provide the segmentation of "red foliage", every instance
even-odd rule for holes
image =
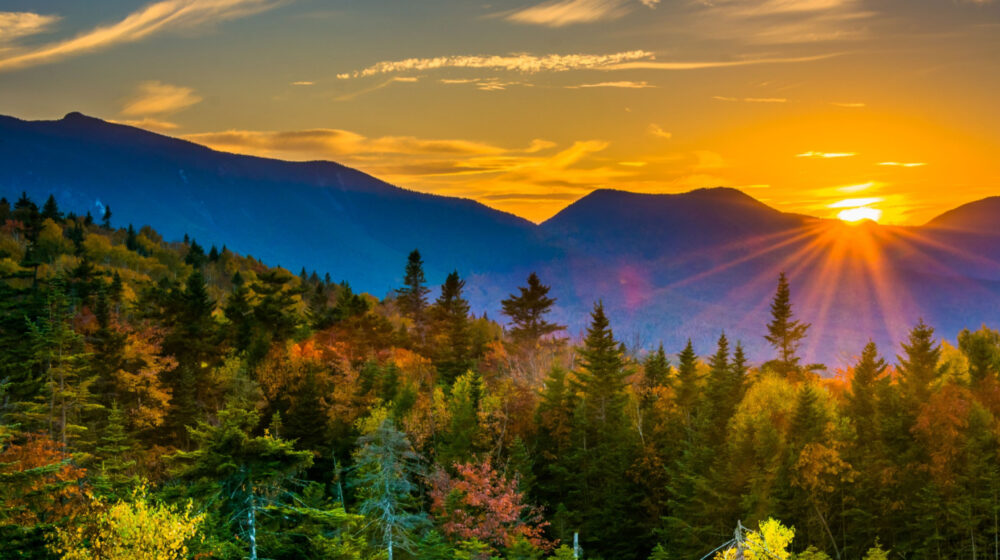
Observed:
[[[510,546],[518,537],[522,537],[542,550],[551,550],[556,543],[544,538],[543,532],[548,523],[543,520],[541,508],[523,504],[523,496],[517,489],[517,481],[507,479],[493,468],[491,461],[487,458],[480,463],[454,464],[458,476],[453,478],[440,468],[430,479],[431,487],[430,492],[432,513],[441,521],[442,528],[447,536],[461,540],[477,539],[496,546]]]

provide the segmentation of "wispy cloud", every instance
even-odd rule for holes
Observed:
[[[807,152],[799,153],[794,157],[801,158],[818,158],[823,159],[854,157],[857,154],[850,152],[831,152],[809,151]]]
[[[654,123],[647,126],[647,131],[652,135],[659,138],[668,140],[672,138],[672,133],[665,130],[658,125]]]
[[[158,132],[167,132],[175,130],[180,126],[172,122],[150,117],[145,117],[140,119],[113,120],[117,123]]]
[[[198,103],[203,99],[196,94],[192,88],[166,84],[159,81],[148,81],[138,84],[138,94],[125,104],[120,113],[125,116],[140,116],[162,114],[170,114],[186,108]]]
[[[629,13],[635,5],[641,4],[651,9],[655,8],[661,0],[549,0],[539,4],[522,9],[500,14],[507,20],[518,23],[538,25],[556,28],[571,25],[615,20]]]
[[[310,86],[314,85],[314,81],[295,81],[290,83],[292,84],[290,85],[297,86]]]
[[[897,167],[909,168],[922,167],[928,164],[924,162],[901,162],[890,161],[886,162],[881,162],[876,165],[882,166]]]
[[[856,102],[831,102],[831,104],[838,107],[847,108],[862,108],[866,107],[866,103]]]
[[[638,69],[669,70],[676,71],[734,67],[773,64],[781,64],[810,62],[832,58],[840,55],[842,53],[832,53],[819,55],[799,57],[782,57],[745,59],[726,61],[667,61],[643,60],[631,61],[609,64],[599,67],[602,70],[629,70]]]
[[[866,9],[861,0],[700,0],[705,7],[697,26],[706,33],[712,33],[714,37],[724,36],[751,43],[775,44],[809,43],[860,39],[868,35],[867,22],[876,13]]]
[[[657,86],[649,84],[645,81],[609,81],[605,82],[592,83],[567,86],[565,87],[569,89],[592,88],[610,88],[633,89],[639,89],[656,88]]]
[[[580,140],[561,147],[539,138],[520,148],[508,148],[480,141],[457,139],[430,139],[408,136],[370,137],[343,129],[313,129],[288,131],[262,131],[234,130],[183,135],[185,139],[223,151],[294,160],[332,160],[361,169],[391,182],[429,192],[494,201],[496,206],[538,219],[552,214],[565,199],[575,199],[596,188],[612,185],[639,172],[637,167],[615,165],[593,156],[609,147],[608,142],[597,140]],[[544,198],[552,203],[539,210],[524,202],[530,199],[537,203]]]
[[[29,12],[0,12],[0,47],[19,38],[41,33],[49,30],[60,18],[53,15],[45,15]]]
[[[94,28],[69,39],[27,48],[15,48],[0,55],[0,71],[6,71],[53,62],[82,54],[105,49],[121,44],[135,42],[160,33],[188,29],[251,15],[272,9],[283,0],[164,0],[146,6],[130,14],[119,22]]]
[[[761,103],[785,103],[789,101],[785,98],[767,98],[745,97],[744,98],[720,96],[713,96],[712,99],[723,101],[732,102]]]
[[[360,78],[383,74],[413,71],[424,71],[448,68],[465,68],[516,71],[526,73],[534,73],[546,71],[554,72],[584,69],[605,69],[625,62],[646,59],[653,59],[653,53],[641,50],[635,50],[609,54],[563,54],[541,55],[523,54],[501,55],[465,55],[428,58],[414,58],[392,61],[382,61],[360,70],[336,75],[341,79]]]

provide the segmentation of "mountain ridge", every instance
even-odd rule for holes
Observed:
[[[534,270],[549,283],[558,302],[554,319],[579,333],[594,301],[603,300],[617,331],[639,344],[659,340],[676,349],[690,336],[698,348],[710,348],[722,327],[733,339],[742,339],[752,357],[765,358],[768,349],[760,335],[778,272],[787,272],[793,283],[797,314],[813,326],[816,341],[807,347],[809,361],[828,361],[859,352],[869,335],[882,345],[895,345],[919,316],[939,326],[944,335],[1000,317],[1000,242],[993,231],[963,231],[945,227],[847,226],[838,221],[780,211],[738,189],[718,187],[673,194],[650,194],[611,189],[596,189],[539,225],[472,200],[429,194],[396,186],[332,161],[294,162],[222,152],[189,141],[73,113],[55,121],[28,121],[0,116],[0,193],[15,199],[23,190],[40,202],[53,193],[63,210],[94,211],[96,201],[112,206],[114,225],[150,224],[170,239],[189,234],[203,245],[226,243],[232,249],[293,270],[305,266],[351,282],[355,289],[383,296],[399,285],[406,256],[415,247],[423,252],[429,285],[435,286],[456,268],[467,281],[467,294],[476,312],[497,316],[500,302]]]

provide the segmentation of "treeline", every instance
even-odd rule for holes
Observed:
[[[643,351],[618,342],[599,301],[583,340],[568,340],[563,327],[546,319],[554,303],[548,288],[534,273],[502,303],[505,324],[472,314],[457,271],[438,290],[428,288],[419,252],[409,255],[398,291],[383,301],[304,269],[297,275],[195,240],[168,243],[150,228],[113,228],[109,209],[102,219],[63,214],[52,197],[41,207],[24,196],[0,203],[0,558],[70,558],[593,559],[700,559],[731,540],[738,523],[761,530],[742,543],[781,541],[756,558],[974,558],[999,554],[1000,333],[986,328],[960,333],[956,347],[935,338],[933,329],[919,322],[889,361],[870,343],[847,371],[825,372],[822,365],[802,363],[798,351],[810,326],[794,316],[788,281],[781,275],[763,334],[774,349],[772,361],[750,365],[739,342],[720,334],[716,348]]]

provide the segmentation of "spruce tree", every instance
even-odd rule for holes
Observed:
[[[431,311],[435,341],[438,349],[435,362],[438,370],[445,383],[450,384],[459,376],[465,373],[472,366],[471,353],[471,337],[469,316],[470,306],[463,296],[464,281],[459,278],[457,271],[448,275],[441,289],[441,293]]]
[[[40,216],[42,220],[50,219],[58,223],[63,220],[63,215],[60,211],[53,195],[51,193],[43,206]]]
[[[373,540],[386,554],[388,560],[393,560],[397,550],[414,551],[415,533],[426,524],[425,516],[416,512],[418,502],[415,494],[418,488],[414,480],[420,475],[419,457],[413,449],[405,434],[397,430],[391,419],[384,419],[372,431],[359,438],[355,466],[357,474],[354,482],[358,487],[360,502],[358,511],[368,519],[372,528]]]
[[[414,250],[409,254],[404,276],[403,287],[396,290],[397,298],[401,312],[413,321],[418,330],[422,330],[425,320],[425,314],[427,306],[427,295],[430,290],[426,287],[426,283],[421,256],[418,250]]]
[[[934,339],[934,329],[926,325],[921,318],[918,323],[909,333],[908,342],[902,344],[903,354],[897,355],[900,384],[906,396],[918,405],[927,401],[931,392],[931,386],[941,374],[939,363],[941,355],[941,347]]]
[[[777,288],[770,308],[771,312],[771,320],[767,327],[768,333],[765,338],[777,352],[777,357],[766,364],[777,372],[786,375],[794,375],[801,371],[800,358],[797,353],[800,344],[805,337],[810,325],[796,320],[793,315],[789,284],[783,271],[779,276]]]
[[[697,368],[697,358],[692,343],[690,338],[682,351],[678,355],[677,377],[675,382],[676,388],[676,405],[685,425],[689,425],[693,417],[693,413],[698,401],[698,397],[700,393],[700,383]]]
[[[565,329],[565,326],[546,321],[544,317],[549,313],[556,300],[547,296],[551,287],[542,284],[537,275],[533,271],[527,279],[528,287],[518,287],[519,294],[511,294],[508,298],[501,301],[502,312],[511,319],[511,326],[508,332],[515,345],[525,348],[533,348],[546,336]]]
[[[178,476],[196,485],[189,487],[192,491],[208,497],[206,503],[221,502],[223,518],[229,520],[246,542],[247,558],[255,560],[259,557],[258,543],[262,520],[271,507],[282,503],[289,496],[288,487],[294,477],[312,465],[312,453],[308,451],[296,451],[291,443],[269,434],[257,435],[260,417],[253,406],[233,399],[219,412],[217,425],[200,422],[197,428],[190,428],[191,438],[196,443],[195,450],[188,452],[179,452],[170,458],[178,465]]]

